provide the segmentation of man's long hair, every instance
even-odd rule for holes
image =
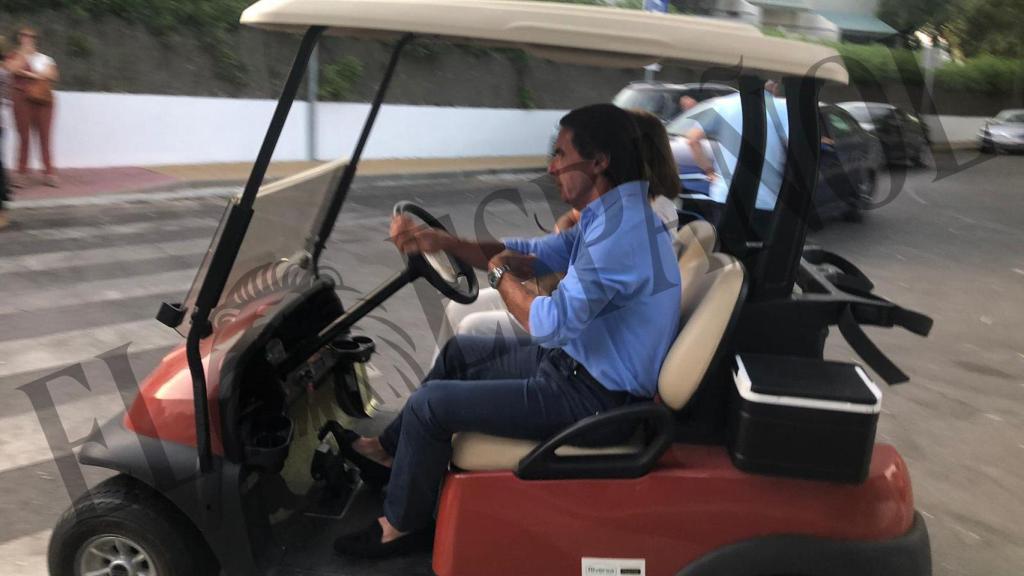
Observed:
[[[560,120],[560,126],[571,131],[573,145],[582,158],[592,160],[599,154],[604,154],[608,159],[609,164],[604,173],[612,187],[631,181],[648,179],[646,173],[640,150],[640,133],[636,123],[630,114],[613,104],[595,104],[576,109],[570,112]]]

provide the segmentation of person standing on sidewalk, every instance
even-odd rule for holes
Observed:
[[[9,226],[5,203],[8,201],[8,183],[3,163],[3,109],[8,99],[8,89],[10,74],[7,67],[10,56],[5,38],[0,37],[0,230]]]
[[[18,160],[18,185],[23,185],[28,171],[28,159],[32,132],[36,133],[39,140],[45,172],[44,182],[50,186],[58,186],[58,181],[52,163],[50,144],[50,137],[54,108],[54,97],[52,84],[60,79],[55,60],[37,51],[37,33],[33,28],[23,27],[18,32],[19,47],[11,69],[12,77],[12,94],[16,123],[20,142]]]

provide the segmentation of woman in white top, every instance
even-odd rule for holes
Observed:
[[[52,84],[60,78],[54,59],[36,50],[37,33],[34,29],[26,27],[19,30],[18,35],[19,48],[11,66],[12,79],[11,94],[14,106],[15,119],[20,141],[18,161],[18,174],[21,185],[28,172],[28,158],[32,132],[36,133],[40,143],[42,159],[45,170],[45,181],[48,185],[57,186],[57,180],[51,157],[50,138],[54,108]]]
[[[649,198],[653,211],[663,222],[669,231],[674,232],[678,226],[678,214],[675,201],[681,191],[678,174],[678,170],[664,125],[656,116],[644,111],[629,110],[641,132],[641,152],[647,168],[649,183]],[[473,304],[465,305],[450,302],[445,309],[447,322],[438,341],[439,348],[454,334],[462,334],[514,338],[524,343],[529,342],[530,336],[508,312],[497,290],[487,288],[480,290],[478,298]],[[555,222],[555,232],[559,233],[576,225],[580,214],[574,208],[562,216]],[[558,278],[540,278],[537,281],[542,292],[550,293],[556,285]]]

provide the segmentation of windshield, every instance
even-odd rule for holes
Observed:
[[[230,322],[245,303],[276,292],[291,289],[305,284],[312,280],[312,270],[308,267],[297,265],[295,255],[301,255],[321,204],[330,188],[338,179],[347,162],[339,160],[264,186],[258,194],[253,207],[255,211],[230,273],[220,300],[210,317],[215,329],[226,322]],[[191,309],[205,278],[212,252],[221,238],[218,229],[185,301],[185,319],[176,329],[181,335],[187,335],[190,325]]]
[[[678,111],[678,106],[673,102],[670,94],[656,90],[642,90],[631,88],[625,88],[618,93],[613,100],[613,104],[623,109],[640,109],[651,113],[664,119],[674,116]]]
[[[864,123],[871,123],[879,120],[887,115],[889,108],[883,105],[872,105],[860,103],[854,104],[843,104],[839,106],[852,116],[857,122]]]
[[[997,122],[1013,123],[1024,123],[1024,110],[1007,110],[1002,112],[994,118]]]
[[[666,131],[671,135],[685,136],[691,129],[699,125],[694,117],[702,112],[715,106],[715,99],[709,99],[696,105],[679,116],[666,125]]]
[[[866,105],[844,105],[843,107],[853,118],[859,122],[872,122],[873,120],[872,115]]]

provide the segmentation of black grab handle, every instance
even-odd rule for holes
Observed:
[[[672,442],[673,422],[672,412],[666,406],[652,402],[645,402],[626,406],[586,418],[565,429],[535,448],[521,460],[515,472],[518,478],[528,480],[598,478],[634,478],[642,476],[649,472]],[[558,456],[555,452],[559,448],[582,436],[632,421],[648,425],[645,445],[640,451],[623,454],[607,454]]]

